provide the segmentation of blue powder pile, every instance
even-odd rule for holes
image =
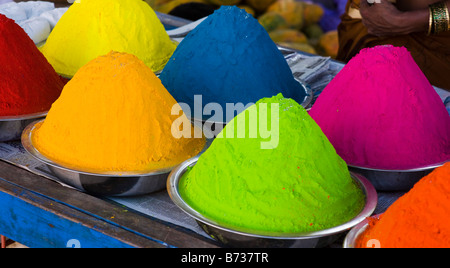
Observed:
[[[244,10],[234,6],[222,6],[188,34],[178,47],[160,75],[162,83],[178,102],[185,103],[190,106],[191,113],[194,117],[194,107],[202,109],[209,103],[219,103],[223,110],[223,121],[227,121],[226,103],[241,103],[245,105],[256,102],[262,98],[275,96],[279,93],[300,103],[304,101],[305,93],[303,87],[295,80],[285,59],[266,31],[255,18]],[[198,100],[194,106],[194,95],[202,95],[201,104]],[[211,119],[211,115],[206,114],[202,115],[203,120]]]

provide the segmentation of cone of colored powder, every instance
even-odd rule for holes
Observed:
[[[173,121],[186,115],[172,115],[172,109],[179,106],[163,86],[151,69],[135,56],[127,53],[110,52],[109,54],[97,58],[82,67],[64,89],[60,97],[53,105],[44,123],[38,124],[32,134],[33,145],[46,157],[63,166],[78,170],[97,173],[118,172],[137,172],[141,173],[170,168],[196,155],[203,149],[205,142],[202,134],[192,133],[191,138],[175,138],[171,130]]]
[[[280,94],[271,98],[264,98],[240,114],[228,124],[207,150],[200,157],[195,166],[184,174],[179,185],[180,194],[190,206],[204,216],[229,228],[256,233],[301,233],[321,230],[340,225],[352,219],[361,212],[365,204],[365,198],[362,191],[352,179],[345,163],[336,153],[334,149],[315,122],[311,119],[303,107],[291,99],[285,98]],[[264,129],[273,131],[268,136]]]
[[[17,25],[14,21],[0,14],[0,44],[1,48],[0,59],[0,116],[18,116],[39,113],[48,111],[53,103],[59,96],[64,86],[62,81],[55,71],[22,28]]]
[[[155,72],[162,70],[175,49],[175,45],[168,36],[163,26],[150,6],[143,1],[137,0],[82,0],[74,3],[60,19],[51,33],[42,49],[43,53],[58,73],[71,77],[85,64],[99,56],[107,54],[111,50],[133,54],[143,61]]]
[[[192,114],[195,108],[212,103],[218,103],[225,111],[226,103],[242,103],[246,105],[255,102],[264,97],[271,97],[281,92],[285,97],[292,98],[302,104],[305,97],[305,90],[294,78],[292,72],[283,56],[265,30],[253,16],[234,6],[222,6],[187,35],[179,45],[160,75],[161,81],[178,102],[189,104]],[[224,112],[223,116],[216,116],[214,121],[225,122],[230,121],[235,115],[227,117]],[[204,114],[202,120],[210,119],[211,115]],[[195,99],[195,95],[201,95],[200,101]]]
[[[356,247],[362,248],[375,246],[385,248],[446,248],[450,247],[450,204],[448,201],[450,198],[450,161],[431,173],[422,179],[407,193],[391,205],[378,219],[374,218],[370,218],[368,229],[366,229],[356,242]]]
[[[347,64],[321,93],[310,112],[311,117],[316,121],[336,149],[337,153],[350,165],[361,167],[390,170],[407,170],[442,163],[450,159],[450,118],[440,98],[417,65],[405,47],[379,46],[372,48],[364,49]]]

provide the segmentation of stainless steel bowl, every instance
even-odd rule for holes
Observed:
[[[347,234],[344,240],[343,244],[343,248],[355,248],[358,239],[359,239],[360,235],[362,235],[369,225],[368,223],[369,221],[367,218],[352,228]],[[375,239],[373,242],[372,246],[374,247],[378,247],[380,246]],[[374,218],[380,218],[378,217],[382,214],[380,214],[372,216]]]
[[[299,104],[307,110],[310,110],[312,106],[313,94],[313,93],[310,87],[302,82],[296,78],[294,78],[302,87],[305,92],[305,96],[303,102]]]
[[[33,130],[38,123],[43,120],[32,123],[26,127],[22,135],[22,144],[28,153],[47,166],[61,182],[93,195],[102,196],[134,196],[152,193],[165,189],[168,176],[173,167],[154,171],[149,173],[129,172],[106,172],[102,174],[93,172],[76,170],[65,167],[49,159],[43,155],[33,146],[31,138]]]
[[[205,132],[205,134],[208,139],[212,139],[218,135],[225,127],[228,122],[222,122],[209,120],[205,120],[197,118],[192,117],[191,122],[198,126],[202,127]],[[313,94],[312,90],[306,85],[302,82],[296,78],[294,78],[302,87],[302,88],[305,92],[305,96],[302,103],[299,104],[307,110],[307,111],[311,109],[312,106]]]
[[[29,124],[38,119],[46,116],[48,112],[40,112],[42,113],[30,114],[32,115],[16,116],[0,117],[0,142],[3,142],[15,140],[20,140],[23,131]]]
[[[62,74],[58,74],[60,77],[69,81],[74,77],[70,75],[68,75]]]
[[[413,169],[403,170],[388,170],[369,168],[357,166],[349,165],[349,169],[354,172],[362,175],[368,179],[374,186],[376,190],[381,191],[408,191],[421,179],[426,176],[430,173],[436,168],[442,166],[445,162],[432,165]]]
[[[187,204],[180,195],[178,187],[180,180],[187,169],[195,165],[199,157],[196,157],[186,161],[177,167],[171,172],[167,181],[167,189],[170,197],[175,204],[182,210],[196,220],[202,229],[210,236],[228,246],[234,247],[271,248],[286,248],[290,247],[297,248],[304,248],[325,247],[336,241],[342,234],[361,222],[373,213],[377,204],[377,194],[370,182],[360,175],[351,173],[351,176],[364,192],[366,199],[365,207],[355,218],[350,221],[338,226],[324,230],[314,232],[293,234],[278,233],[276,234],[254,233],[228,228],[202,215]]]

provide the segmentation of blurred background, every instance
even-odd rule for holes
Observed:
[[[344,13],[347,0],[143,0],[151,6],[155,11],[185,19],[195,21],[211,14],[222,5],[235,5],[246,10],[250,14],[256,18],[267,31],[274,42],[281,46],[298,50],[312,54],[334,58],[336,57],[338,49],[338,39],[337,28],[340,22],[340,17]],[[76,0],[58,0],[36,1],[18,0],[14,1],[10,0],[0,0],[0,5],[9,2],[42,2],[42,4],[52,2],[56,8],[69,6]],[[34,40],[40,37],[33,38],[33,33],[23,27]],[[0,8],[0,13],[6,11]],[[20,25],[20,21],[16,20]]]
[[[337,27],[340,21],[340,17],[344,12],[347,0],[316,0],[312,1],[290,0],[145,0],[155,11],[172,15],[194,21],[210,14],[216,9],[222,5],[235,5],[244,9],[250,14],[254,16],[269,33],[274,42],[282,46],[299,50],[313,54],[335,58],[338,50],[338,44]]]

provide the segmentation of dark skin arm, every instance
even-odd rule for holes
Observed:
[[[363,24],[365,25],[368,30],[369,34],[381,37],[386,36],[391,36],[408,34],[418,32],[427,32],[429,25],[429,12],[428,5],[437,1],[435,0],[429,2],[417,0],[413,0],[409,3],[414,6],[409,5],[405,9],[405,1],[399,1],[399,6],[403,6],[401,10],[395,5],[385,0],[379,0],[371,5],[365,0],[361,0],[360,9]],[[450,6],[448,0],[446,6]]]
[[[442,0],[397,0],[396,6],[397,6],[399,10],[406,11],[410,11],[424,9],[428,8],[428,6],[437,2],[439,2]]]

